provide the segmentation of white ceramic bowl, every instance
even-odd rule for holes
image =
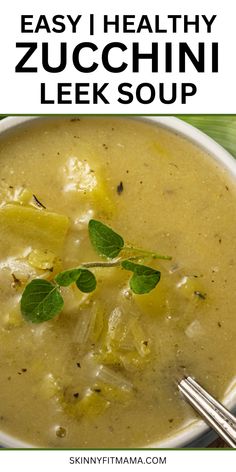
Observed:
[[[236,181],[236,162],[229,153],[213,140],[203,133],[190,125],[174,117],[160,117],[132,117],[128,119],[143,120],[166,127],[172,131],[185,137],[197,145],[210,154],[210,158],[216,160]],[[150,448],[172,448],[195,447],[206,447],[215,437],[214,433],[209,429],[203,421],[195,420],[185,426],[174,434],[162,441],[147,446]],[[42,120],[42,117],[9,117],[0,121],[0,135],[6,131],[17,127],[32,120]],[[0,432],[0,444],[6,447],[17,448],[31,448],[35,446],[28,443],[24,442],[13,436]],[[228,408],[234,411],[236,410],[236,377],[225,394],[224,403]]]

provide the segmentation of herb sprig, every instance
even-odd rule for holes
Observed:
[[[170,260],[171,257],[162,255],[152,252],[126,245],[123,238],[102,222],[93,219],[89,221],[88,230],[90,240],[94,248],[99,255],[106,258],[106,261],[89,262],[83,263],[78,267],[66,270],[61,272],[56,275],[53,281],[38,278],[31,281],[25,288],[21,298],[21,311],[25,320],[35,323],[39,323],[50,320],[61,312],[64,305],[64,301],[60,292],[60,288],[69,286],[74,282],[79,290],[84,293],[89,293],[95,290],[97,284],[95,275],[90,269],[98,267],[119,267],[132,273],[129,283],[132,291],[136,294],[144,294],[149,292],[154,289],[160,280],[161,275],[160,271],[134,261],[138,261],[148,259],[163,259]]]

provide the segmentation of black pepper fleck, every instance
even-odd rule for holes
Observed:
[[[81,365],[78,361],[77,364],[76,364],[78,368],[81,368]]]
[[[117,189],[117,191],[118,195],[122,195],[121,194],[124,190],[123,182],[122,181],[118,184]]]
[[[206,294],[201,293],[203,292],[198,291],[194,291],[194,294],[200,298],[204,300],[206,299]]]

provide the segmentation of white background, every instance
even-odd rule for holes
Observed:
[[[73,471],[100,472],[107,472],[114,469],[132,472],[136,471],[165,472],[186,472],[213,471],[217,472],[235,470],[233,466],[235,462],[235,451],[219,450],[215,451],[205,450],[196,451],[188,450],[164,451],[166,450],[142,451],[92,451],[58,451],[34,451],[0,451],[0,458],[1,470],[5,472],[13,472],[17,469],[17,472],[42,472],[42,470],[50,472],[69,472]],[[94,465],[88,464],[83,465],[77,464],[70,464],[70,457],[77,457],[115,457],[142,457],[144,461],[146,457],[150,463],[150,458],[166,458],[166,463],[156,463],[148,465],[136,464],[138,465],[114,465],[103,463]]]
[[[169,114],[176,113],[236,113],[236,96],[235,85],[236,71],[235,48],[235,29],[236,5],[235,1],[201,0],[195,2],[188,0],[171,0],[138,2],[137,0],[121,0],[117,2],[105,0],[83,1],[42,0],[33,2],[28,0],[8,0],[0,4],[0,61],[1,67],[0,114],[79,113]],[[86,74],[79,73],[72,64],[71,57],[73,47],[81,41],[91,41],[98,45],[99,49],[94,55],[94,60],[99,61],[102,47],[112,41],[124,42],[130,49],[124,53],[117,52],[117,57],[113,56],[114,65],[119,63],[121,59],[131,63],[130,43],[140,41],[140,50],[149,51],[151,47],[151,42],[159,42],[160,52],[164,42],[171,41],[175,44],[186,40],[195,53],[198,42],[219,42],[219,73],[209,73],[209,56],[206,57],[206,73],[198,73],[190,63],[186,74],[177,73],[165,74],[163,72],[151,73],[150,61],[144,61],[139,74],[132,74],[131,68],[119,74],[109,73],[101,66],[94,73]],[[40,82],[46,82],[48,98],[57,98],[57,82],[96,82],[100,84],[110,82],[106,94],[110,104],[105,106],[101,101],[97,104],[47,105],[40,104]],[[135,23],[136,28],[142,14],[147,14],[151,18],[156,14],[160,15],[162,27],[170,26],[170,32],[166,34],[144,32],[140,34],[102,34],[102,18],[104,14],[114,15],[136,14]],[[78,34],[72,34],[70,27],[62,34],[41,32],[37,34],[22,34],[20,30],[20,14],[33,14],[35,27],[39,14],[46,14],[49,21],[56,14],[71,14],[74,18],[79,14],[83,15],[78,25]],[[117,102],[118,95],[117,87],[120,82],[130,82],[134,85],[132,91],[135,91],[135,85],[145,82],[150,82],[156,87],[157,93],[155,101],[151,104],[140,104],[135,99],[131,105],[122,105]],[[180,95],[174,104],[168,105],[159,103],[158,85],[160,82],[171,83],[192,82],[197,85],[198,91],[196,95],[188,98],[186,105],[180,104]],[[206,24],[200,21],[200,33],[183,33],[182,22],[178,23],[180,27],[178,34],[172,34],[171,25],[166,18],[168,14],[186,14],[193,18],[196,14],[200,15],[205,14],[208,18],[217,13],[217,18],[213,23],[211,35],[206,33]],[[55,74],[45,72],[40,65],[40,46],[43,41],[50,43],[50,62],[58,63],[58,46],[60,42],[68,42],[68,65],[65,71]],[[15,42],[36,41],[40,44],[31,59],[31,64],[39,67],[39,73],[15,73],[15,67],[24,51],[15,47]],[[94,13],[96,17],[96,32],[94,36],[88,35],[88,13]],[[88,63],[92,59],[93,53],[89,51],[82,56]]]
[[[200,113],[236,113],[236,86],[235,33],[236,8],[234,1],[200,0],[196,2],[189,0],[137,1],[128,0],[108,1],[97,0],[91,1],[34,0],[7,0],[0,3],[0,62],[1,66],[0,85],[0,114],[86,113],[93,114],[100,113],[147,114]],[[101,67],[93,74],[80,74],[69,64],[67,70],[59,74],[49,74],[40,70],[38,74],[15,74],[15,66],[20,57],[20,51],[15,48],[15,43],[23,41],[49,41],[52,57],[57,59],[58,44],[62,41],[67,41],[70,49],[80,41],[94,41],[100,48],[108,42],[119,41],[129,45],[132,41],[139,41],[144,49],[153,41],[187,41],[191,47],[199,41],[219,42],[219,74],[199,74],[190,67],[187,74],[172,74],[167,77],[161,73],[151,74],[148,65],[142,68],[141,72],[135,77],[130,71],[115,75],[107,73]],[[103,14],[135,14],[137,17],[136,26],[140,15],[145,14],[151,15],[158,14],[163,18],[163,25],[166,26],[166,14],[208,15],[217,14],[217,19],[214,23],[212,34],[207,35],[204,26],[200,34],[168,34],[162,35],[145,33],[138,35],[129,34],[107,35],[102,34],[101,19]],[[113,453],[94,451],[93,456],[109,455],[135,456],[167,456],[167,465],[123,466],[131,471],[135,469],[163,470],[167,472],[210,470],[232,470],[236,455],[233,451],[184,451],[126,451]],[[173,105],[162,105],[157,99],[153,104],[143,105],[134,102],[130,105],[120,105],[117,101],[117,84],[125,81],[134,83],[149,82],[155,84],[162,82],[195,82],[198,88],[197,96],[189,98],[186,105],[180,105],[179,100]],[[63,472],[80,469],[89,470],[95,466],[69,465],[70,455],[87,455],[90,453],[75,451],[11,451],[1,450],[0,455],[0,467],[2,471],[36,472],[44,470]],[[110,82],[109,95],[111,105],[40,105],[40,82],[46,82],[48,91],[55,96],[57,81],[64,82]],[[46,14],[49,20],[55,14],[70,14],[74,17],[79,14],[83,15],[78,34],[71,34],[69,29],[64,34],[20,34],[20,14],[33,14],[36,20],[39,14]],[[99,31],[94,37],[89,37],[86,19],[89,13],[95,13]],[[96,465],[97,471],[110,469],[111,465]],[[40,55],[36,54],[38,65],[40,64]]]

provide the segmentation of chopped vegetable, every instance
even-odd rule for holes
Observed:
[[[193,338],[198,336],[202,336],[204,332],[204,331],[201,324],[198,320],[194,320],[193,322],[189,324],[185,331],[185,333],[189,338]]]
[[[133,387],[131,382],[121,375],[120,373],[116,372],[109,368],[103,365],[101,365],[98,370],[96,375],[98,383],[99,381],[103,382],[115,387],[130,391]]]
[[[94,392],[98,393],[103,396],[110,402],[118,401],[123,403],[126,402],[132,398],[133,391],[130,389],[112,385],[108,383],[100,382],[96,383],[93,387]]]
[[[92,309],[91,325],[90,329],[89,338],[91,342],[92,343],[96,343],[99,339],[102,333],[102,332],[104,325],[104,309],[99,302],[94,302]]]
[[[31,191],[29,189],[23,188],[18,197],[16,200],[16,202],[18,202],[22,205],[27,206],[25,205],[30,205],[30,204],[32,201],[33,195]]]
[[[56,257],[54,253],[50,251],[45,250],[45,251],[35,249],[35,250],[31,251],[31,252],[28,257],[28,260],[31,266],[35,267],[36,269],[49,270],[53,270],[54,265]]]
[[[78,315],[78,319],[74,334],[74,340],[79,344],[83,344],[88,340],[92,343],[96,342],[101,334],[103,327],[103,311],[101,306],[96,302],[87,307],[82,307]]]
[[[34,208],[13,204],[8,204],[1,208],[0,209],[1,239],[1,243],[6,241],[10,238],[15,240],[17,245],[24,247],[31,247],[35,250],[48,250],[58,255],[62,248],[69,225],[69,221],[66,216]]]
[[[83,397],[70,406],[70,410],[73,415],[77,417],[85,416],[89,418],[102,414],[110,405],[110,402],[106,398],[90,388],[88,388]]]
[[[115,207],[110,194],[106,186],[102,175],[98,168],[93,169],[86,160],[82,160],[77,157],[73,156],[67,160],[63,170],[64,176],[64,191],[77,199],[79,198],[83,200],[89,199],[90,203],[92,201],[93,206],[97,207],[99,211],[109,215],[114,212]]]
[[[150,341],[145,334],[142,328],[139,320],[135,319],[132,319],[130,323],[130,327],[133,338],[134,345],[138,353],[141,357],[144,357],[150,354]]]
[[[108,324],[106,340],[106,347],[109,352],[109,350],[113,351],[115,349],[120,349],[125,341],[129,330],[128,321],[128,316],[124,313],[120,307],[116,307],[111,313],[108,320]]]
[[[139,353],[135,350],[136,351],[131,351],[120,354],[120,360],[122,364],[126,371],[130,372],[134,372],[141,369],[145,368],[145,365],[150,359],[146,357],[141,357]]]

